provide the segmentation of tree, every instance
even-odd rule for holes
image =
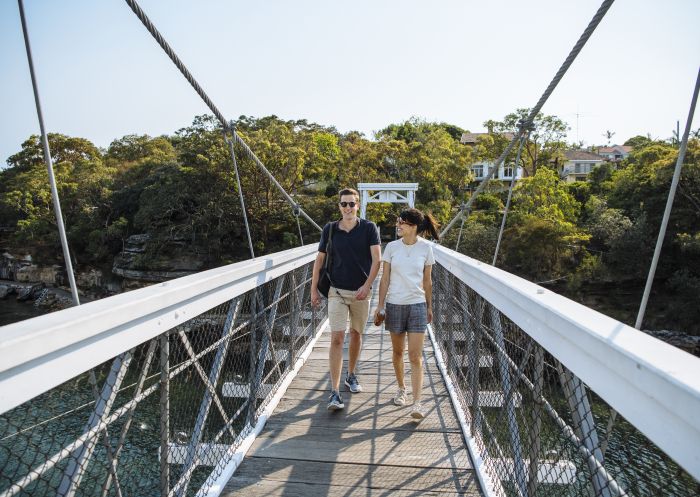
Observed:
[[[566,147],[564,139],[569,128],[565,122],[556,116],[538,113],[533,120],[533,128],[523,153],[522,159],[525,168],[531,175],[535,175],[539,167],[548,167],[560,160]],[[502,121],[489,120],[484,123],[490,134],[495,133],[501,134],[508,133],[516,133],[518,129],[518,124],[529,115],[530,110],[522,108],[506,116]],[[493,155],[493,152],[502,153],[497,147],[493,150],[490,158],[496,159],[499,155]]]

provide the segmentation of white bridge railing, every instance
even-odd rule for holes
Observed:
[[[618,496],[696,495],[700,470],[700,359],[588,308],[513,275],[440,246],[434,246],[438,264],[433,273],[435,319],[431,331],[455,405],[461,406],[465,432],[487,493],[491,495],[528,496],[543,495]]]
[[[0,496],[137,495],[149,496],[218,495],[282,392],[304,360],[325,320],[325,308],[315,310],[310,307],[309,284],[316,248],[313,244],[189,276],[0,328]]]
[[[325,309],[310,308],[309,285],[316,244],[189,276],[12,325],[0,329],[0,497],[58,495],[217,495],[309,350],[325,321]],[[700,360],[616,321],[526,281],[436,245],[437,262],[433,277],[435,318],[431,330],[438,357],[486,495],[543,496],[694,495],[700,470]]]

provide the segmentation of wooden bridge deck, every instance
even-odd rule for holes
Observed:
[[[328,496],[406,496],[431,495],[440,496],[482,496],[449,396],[435,361],[430,340],[426,337],[424,352],[425,369],[423,399],[429,414],[418,424],[410,418],[410,406],[398,407],[391,402],[397,389],[391,359],[391,342],[388,332],[368,324],[357,374],[364,392],[352,395],[340,382],[345,409],[330,413],[326,407],[329,394],[328,353],[330,333],[323,333],[308,360],[290,386],[262,432],[227,485],[222,495],[305,497]],[[410,393],[410,365],[406,357],[406,384]],[[344,358],[347,362],[347,336]]]

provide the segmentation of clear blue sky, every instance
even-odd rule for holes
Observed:
[[[275,114],[285,119],[304,118],[345,131],[358,130],[370,136],[372,131],[413,116],[456,124],[471,131],[482,131],[485,119],[499,119],[516,108],[533,106],[600,4],[598,0],[403,1],[356,0],[352,2],[269,0],[265,2],[141,0],[142,7],[229,120],[244,114],[258,117]],[[47,129],[86,138],[103,147],[127,133],[169,134],[191,123],[194,116],[209,111],[122,0],[24,0]],[[678,119],[683,129],[700,60],[700,0],[617,0],[544,109],[545,114],[556,114],[571,125],[569,139],[601,144],[605,130],[615,131],[614,142],[621,142],[633,135],[650,133],[654,138],[669,138]],[[39,129],[33,100],[16,1],[0,1],[0,164],[20,149],[21,142]],[[697,113],[693,129],[700,126]]]

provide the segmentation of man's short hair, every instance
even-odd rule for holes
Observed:
[[[345,188],[340,190],[339,195],[339,199],[343,197],[341,196],[348,195],[354,195],[357,202],[359,203],[360,199],[359,193],[357,190],[350,188]]]

